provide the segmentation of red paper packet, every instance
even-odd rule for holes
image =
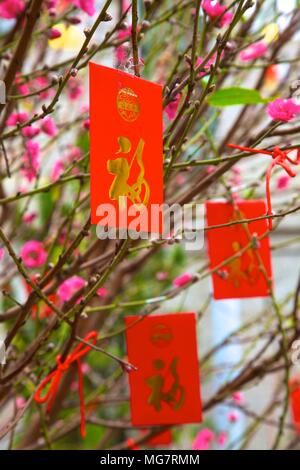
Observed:
[[[300,434],[300,377],[295,377],[291,379],[290,379],[289,383],[290,391],[290,402],[292,421],[295,427],[296,434]]]
[[[213,294],[215,299],[259,297],[264,297],[269,295],[269,288],[267,280],[260,269],[260,265],[255,255],[254,249],[249,248],[242,256],[237,258],[219,269],[219,274],[215,273],[212,274],[213,286]],[[249,238],[242,225],[238,224],[227,227],[208,230],[207,235],[208,251],[210,262],[210,268],[213,269],[232,256],[238,251],[249,244]],[[238,220],[239,216],[235,210],[233,205],[227,202],[208,202],[206,205],[206,213],[207,227],[229,223],[233,221]],[[252,200],[250,201],[240,201],[236,203],[237,207],[242,219],[250,219],[259,217],[266,214],[266,206],[264,201],[260,200]],[[260,257],[268,279],[272,278],[271,258],[270,253],[269,238],[267,236],[258,241],[256,251]],[[259,237],[267,231],[267,225],[266,218],[247,224],[250,234]]]
[[[103,226],[123,228],[146,232],[161,232],[163,228],[154,224],[150,231],[151,214],[150,209],[153,204],[163,204],[163,156],[162,123],[162,86],[120,71],[90,62],[90,169],[91,221],[93,225],[100,222]],[[147,207],[146,215],[141,217],[139,226],[129,226],[138,215],[135,209]],[[116,216],[115,220],[108,219],[106,206],[98,207],[105,204],[111,204],[115,210]]]
[[[174,314],[155,315],[146,317],[130,316],[125,318],[128,356],[129,362],[137,367],[137,371],[133,371],[129,373],[131,415],[132,425],[157,425],[201,422],[202,416],[200,389],[200,378],[197,349],[196,332],[196,315],[192,313],[178,313]]]

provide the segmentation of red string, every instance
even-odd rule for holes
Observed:
[[[300,162],[300,147],[297,151],[297,155],[296,159],[292,159],[288,154],[294,149],[286,150],[282,150],[276,146],[274,147],[273,151],[267,151],[267,150],[251,148],[240,146],[233,144],[227,144],[228,147],[251,153],[256,154],[261,154],[268,155],[272,156],[272,160],[268,168],[266,175],[266,186],[267,208],[267,215],[272,215],[272,206],[270,188],[270,180],[273,168],[277,165],[281,166],[286,172],[290,177],[295,177],[296,173],[289,167],[288,163],[294,165],[298,165]],[[272,218],[268,218],[268,224],[269,230],[272,230],[273,226]]]
[[[73,352],[69,354],[64,362],[61,362],[61,357],[59,354],[56,358],[57,368],[42,380],[34,395],[34,400],[39,403],[44,403],[48,401],[46,411],[50,411],[55,400],[59,385],[64,373],[68,370],[70,366],[73,362],[77,362],[79,385],[80,413],[81,417],[80,431],[83,438],[85,436],[85,410],[84,403],[83,380],[83,376],[80,359],[90,351],[91,346],[84,346],[84,343],[80,343],[74,348]],[[92,331],[82,340],[88,343],[90,339],[93,345],[96,344],[97,338],[97,331]],[[45,395],[41,396],[43,390],[48,383],[50,383],[49,389]]]

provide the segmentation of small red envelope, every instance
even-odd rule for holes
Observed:
[[[292,421],[295,427],[296,434],[300,434],[300,377],[295,377],[290,380],[289,384],[290,390],[290,405],[291,409]]]
[[[166,429],[168,430],[163,431],[155,436],[148,439],[146,443],[144,444],[146,447],[150,447],[161,446],[161,445],[166,446],[170,445],[172,442],[172,433],[170,429]]]
[[[157,425],[202,422],[202,411],[200,391],[200,376],[197,351],[196,328],[196,315],[192,313],[176,313],[143,317],[137,316],[130,316],[125,318],[128,359],[130,363],[136,366],[137,370],[129,373],[131,415],[132,425]]]
[[[217,273],[212,273],[213,287],[213,294],[215,299],[261,297],[269,296],[269,289],[267,280],[260,268],[260,263],[256,256],[253,248],[250,248],[241,255],[220,268]],[[242,249],[249,244],[249,237],[241,224],[227,226],[229,227],[211,229],[207,231],[208,252],[210,261],[210,268],[213,269]],[[234,210],[234,206],[227,202],[210,202],[206,203],[206,213],[207,227],[225,224],[238,220],[240,216],[244,219],[251,219],[266,215],[266,206],[264,200],[252,200],[250,201],[240,201],[236,203],[238,211]],[[272,273],[269,240],[267,236],[258,241],[258,245],[255,250],[259,255],[266,272],[267,278],[272,280]],[[258,237],[268,231],[266,219],[262,219],[248,224],[248,229],[251,235]]]
[[[146,209],[139,218],[139,214],[143,208],[150,209],[153,204],[163,204],[163,152],[162,109],[162,86],[120,71],[90,62],[90,175],[91,219],[92,224],[99,224],[104,226],[129,229],[146,232],[162,232],[161,221],[154,221],[150,231],[151,211]],[[115,211],[116,217],[108,216],[107,212],[112,207]],[[137,217],[141,220],[139,224],[130,226]]]

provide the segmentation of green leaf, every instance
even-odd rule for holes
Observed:
[[[257,90],[235,87],[225,88],[218,90],[211,95],[208,100],[212,106],[221,107],[237,105],[256,104],[265,104],[274,99],[272,98],[263,98]]]

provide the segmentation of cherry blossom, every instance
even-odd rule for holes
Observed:
[[[283,99],[279,98],[269,103],[267,107],[267,111],[269,115],[273,120],[287,122],[293,120],[300,112],[300,106],[296,104],[294,100],[290,98],[291,99]]]
[[[173,101],[172,101],[164,108],[164,112],[165,112],[167,116],[170,121],[174,119],[176,115],[179,105],[181,97],[181,95],[179,94],[177,94]]]
[[[53,182],[57,181],[62,174],[63,174],[65,165],[61,159],[59,159],[54,163],[50,176],[50,180]]]
[[[25,7],[25,1],[21,0],[3,0],[0,4],[0,18],[10,19],[14,19],[18,17]]]
[[[229,12],[223,13],[226,11],[227,7],[214,0],[204,0],[202,6],[202,7],[205,12],[211,19],[215,19],[221,15],[224,15],[220,18],[219,25],[222,27],[227,25],[231,23],[233,17],[233,13],[228,11]]]
[[[176,287],[182,287],[189,283],[193,278],[193,276],[189,273],[184,273],[174,279],[172,284]]]
[[[7,120],[6,123],[7,126],[16,126],[17,124],[21,124],[27,121],[28,119],[28,114],[25,112],[21,112],[17,113],[12,113]]]
[[[78,276],[74,275],[63,282],[59,287],[57,293],[59,298],[62,303],[67,301],[70,300],[73,295],[83,287],[86,285],[86,281],[82,278]]]
[[[23,245],[20,251],[20,255],[22,260],[24,264],[27,268],[36,268],[42,266],[45,262],[47,258],[47,254],[42,243],[38,241],[34,240],[30,240]]]
[[[193,450],[207,450],[209,449],[212,442],[215,438],[215,433],[214,435],[213,431],[208,428],[205,428],[198,432],[195,439],[193,442],[192,447]]]
[[[290,177],[287,175],[282,175],[277,179],[276,183],[276,186],[278,190],[282,190],[286,189],[289,185],[290,181]]]
[[[22,164],[21,172],[26,179],[30,182],[36,178],[40,167],[40,148],[39,144],[31,140],[28,140],[25,145],[26,150],[22,157],[21,156]]]
[[[49,117],[48,118],[44,118],[42,122],[41,129],[44,133],[52,137],[56,135],[58,131],[55,123],[53,119]]]
[[[254,43],[247,48],[245,50],[241,51],[239,57],[241,61],[246,62],[254,60],[265,55],[268,50],[268,48],[267,44],[262,41]]]

